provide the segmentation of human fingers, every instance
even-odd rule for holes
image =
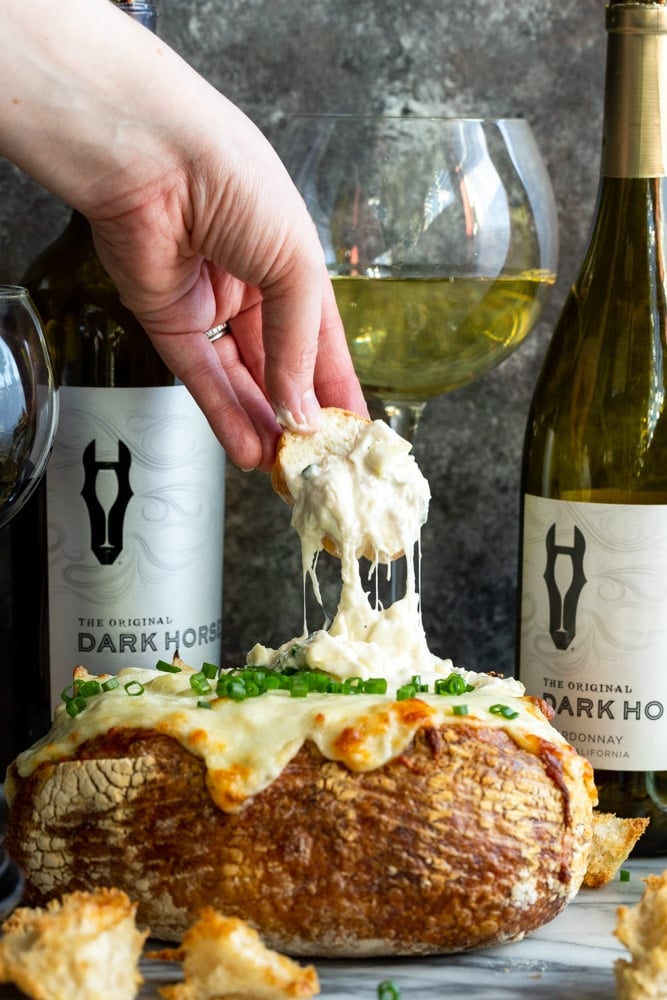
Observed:
[[[151,333],[151,339],[167,365],[187,386],[193,397],[203,411],[231,461],[244,470],[259,469],[269,473],[273,462],[280,430],[269,403],[240,355],[236,341],[231,332],[214,342],[210,342],[202,331],[178,335]]]
[[[323,282],[323,295],[319,335],[314,373],[314,389],[319,404],[323,406],[339,406],[364,416],[368,415],[367,405],[352,362],[330,281],[327,275]],[[262,339],[262,303],[258,296],[246,295],[246,304],[233,319],[234,337],[242,359],[254,379],[266,395],[265,376],[265,357]]]
[[[368,416],[368,408],[357,376],[355,371],[337,306],[331,282],[327,277],[323,285],[322,313],[318,354],[315,371],[314,383],[317,396],[322,406],[339,406],[363,416]]]

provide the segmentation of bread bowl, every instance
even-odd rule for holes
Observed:
[[[292,639],[277,651],[255,646],[246,668],[210,677],[179,662],[150,671],[127,668],[114,679],[91,677],[83,667],[76,668],[73,696],[57,710],[51,733],[11,764],[5,788],[10,806],[6,846],[25,870],[28,902],[40,904],[63,893],[107,884],[127,891],[154,936],[178,941],[205,906],[251,922],[269,947],[294,955],[338,957],[448,953],[513,941],[555,917],[579,889],[586,870],[596,795],[590,766],[551,726],[546,705],[525,696],[519,682],[456,668],[428,652],[411,573],[404,598],[385,610],[369,601],[359,577],[357,555],[368,550],[377,563],[414,548],[424,516],[425,490],[409,450],[386,442],[385,429],[346,414],[357,429],[340,455],[326,441],[305,476],[299,474],[304,442],[284,439],[274,480],[288,484],[281,492],[298,508],[300,492],[315,490],[327,511],[305,498],[311,521],[298,523],[307,575],[326,538],[341,559],[342,590],[338,613],[330,627]],[[373,519],[358,516],[355,489],[369,476],[383,479]],[[340,411],[325,415],[331,441],[339,441]],[[396,512],[403,515],[378,534],[374,524]],[[287,457],[299,453],[294,469],[286,476]],[[361,460],[348,458],[359,447]]]
[[[388,696],[312,694],[301,700],[279,691],[237,703],[221,699],[213,710],[198,709],[189,689],[189,673],[144,678],[141,698],[123,693],[139,671],[121,675],[121,687],[102,695],[75,722],[61,710],[48,744],[12,765],[6,787],[9,803],[7,847],[26,872],[28,903],[38,905],[65,892],[105,885],[125,890],[138,904],[138,917],[158,937],[178,940],[205,904],[252,923],[270,947],[296,955],[358,956],[458,951],[513,940],[553,918],[577,891],[584,876],[591,829],[592,793],[588,764],[555,734],[536,703],[505,694],[496,685],[455,696],[425,695],[400,701]],[[217,736],[208,734],[214,722],[222,734],[244,732],[251,737],[221,769],[205,759]],[[265,755],[248,768],[247,752],[254,732],[281,736]],[[499,699],[519,716],[510,720],[488,711]],[[297,715],[308,717],[308,735],[296,746],[293,737],[307,728]],[[249,770],[249,795],[244,797],[243,766]],[[460,704],[468,704],[468,716],[450,714]],[[276,777],[272,768],[286,760]]]

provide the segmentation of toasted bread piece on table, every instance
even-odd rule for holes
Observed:
[[[598,888],[606,884],[614,878],[622,864],[628,857],[648,825],[650,820],[643,818],[620,818],[614,814],[593,812],[593,838],[583,885],[590,888]]]
[[[0,982],[12,982],[24,993],[35,1000],[133,1000],[143,979],[138,972],[138,963],[147,934],[138,930],[135,923],[136,907],[124,892],[114,889],[100,889],[92,892],[75,892],[49,902],[45,908],[18,908],[3,925],[0,941]],[[85,867],[85,854],[80,861]]]
[[[210,907],[205,907],[198,921],[186,932],[179,948],[149,953],[148,957],[183,962],[184,982],[161,988],[159,992],[166,1000],[217,1000],[221,997],[248,998],[252,1000],[307,1000],[319,994],[318,976],[313,966],[302,967],[287,957],[264,946],[258,933],[242,920],[223,916]]]
[[[630,952],[631,960],[618,959],[614,967],[618,1000],[665,1000],[667,996],[667,870],[660,875],[649,875],[645,880],[644,892],[638,904],[633,907],[622,906],[617,910],[618,917],[615,934]]]

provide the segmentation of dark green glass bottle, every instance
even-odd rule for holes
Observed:
[[[667,114],[660,98],[667,86],[667,8],[660,2],[611,3],[606,12],[608,40],[601,182],[591,238],[583,264],[558,320],[534,394],[526,434],[523,470],[523,551],[519,674],[529,693],[548,699],[556,711],[554,723],[594,767],[601,809],[623,816],[650,816],[650,825],[639,844],[638,853],[651,854],[667,851]]]
[[[185,387],[175,381],[134,316],[122,305],[116,289],[95,253],[90,226],[85,218],[75,211],[63,233],[36,259],[23,276],[42,317],[60,395],[60,423],[46,477],[29,504],[11,523],[13,649],[9,698],[1,709],[4,763],[43,733],[75,665],[82,663],[95,673],[114,672],[124,666],[154,666],[157,659],[169,659],[177,652],[192,665],[220,661],[224,498],[224,452]],[[152,29],[157,12],[153,4],[132,2],[117,5]]]

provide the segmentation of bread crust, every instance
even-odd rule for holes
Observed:
[[[82,745],[71,760],[42,764],[25,779],[10,767],[11,802],[6,845],[26,873],[28,903],[41,905],[64,892],[113,885],[138,902],[138,917],[156,937],[178,941],[206,904],[252,923],[269,947],[295,955],[342,957],[444,953],[498,944],[518,938],[555,917],[579,888],[584,874],[591,834],[592,805],[588,788],[568,775],[559,747],[538,739],[533,752],[521,747],[502,729],[460,724],[421,728],[404,752],[377,770],[358,773],[324,757],[307,741],[275,781],[234,814],[220,811],[208,794],[205,765],[177,741],[152,730],[114,729]]]

